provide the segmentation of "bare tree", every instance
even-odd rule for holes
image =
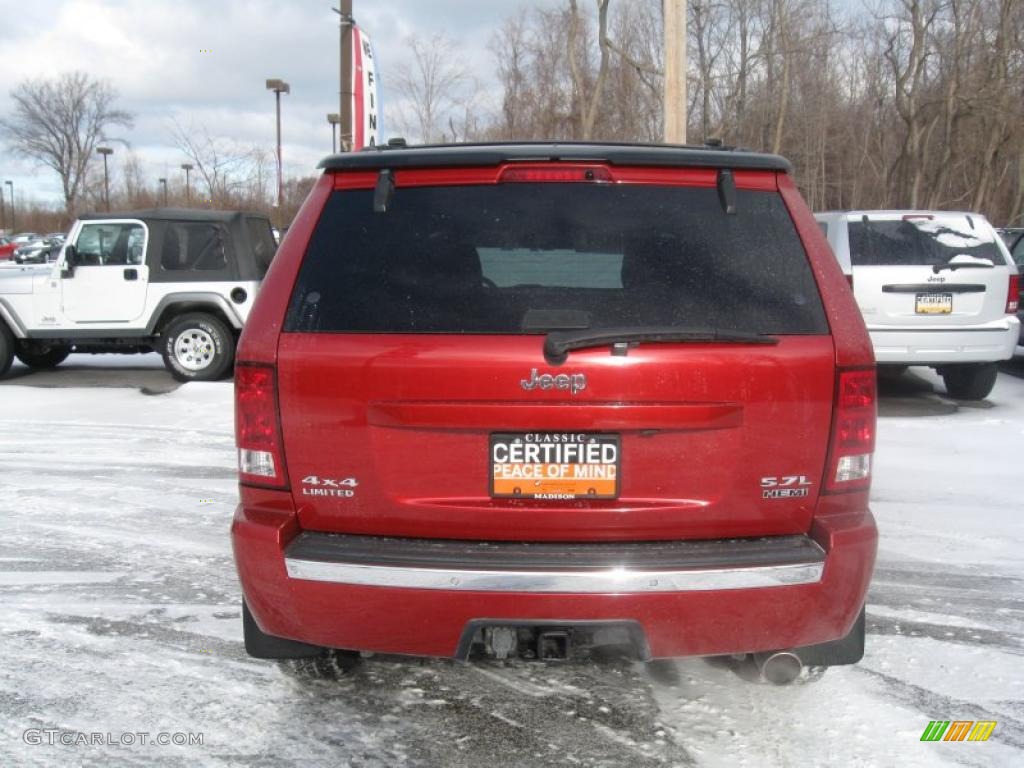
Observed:
[[[890,176],[900,187],[902,204],[914,208],[918,207],[924,175],[924,156],[927,150],[929,129],[931,121],[924,102],[928,82],[927,64],[932,51],[932,31],[942,8],[942,0],[901,0],[901,6],[891,15],[883,19],[885,42],[885,57],[894,79],[894,101],[897,113],[905,128],[903,144],[890,169]]]
[[[28,80],[18,85],[11,93],[14,104],[13,116],[0,120],[0,129],[13,152],[36,161],[56,171],[60,177],[67,212],[73,214],[97,145],[106,142],[118,141],[107,132],[117,126],[128,128],[132,125],[132,114],[115,107],[117,93],[108,82],[95,79],[83,72],[70,72],[53,79]]]
[[[593,138],[595,124],[604,94],[604,89],[608,76],[611,52],[608,34],[608,12],[609,0],[596,0],[598,15],[598,37],[599,62],[596,75],[593,79],[593,87],[589,89],[589,80],[584,73],[584,66],[588,57],[584,35],[582,30],[584,22],[579,10],[577,0],[569,0],[569,18],[568,53],[579,117],[579,138],[586,140]]]
[[[793,163],[795,180],[814,209],[920,207],[973,208],[1002,224],[1024,216],[1024,0],[871,0],[868,6],[840,0],[693,0],[689,4],[690,135],[721,137],[726,143],[785,154]],[[508,21],[490,42],[504,96],[487,135],[502,139],[592,139],[657,141],[660,136],[663,20],[661,0],[563,0],[559,6],[527,9]]]
[[[599,116],[598,123],[602,137],[621,141],[640,140],[656,142],[663,140],[663,82],[664,36],[662,26],[663,5],[661,1],[644,0],[644,2],[622,3],[612,7],[609,21],[610,37],[606,39],[606,46],[616,55],[609,58],[609,76],[603,106],[605,114]]]
[[[206,126],[190,125],[187,129],[175,120],[171,124],[170,132],[173,143],[190,161],[205,186],[205,196],[200,195],[199,200],[208,206],[230,207],[233,201],[243,200],[247,201],[262,200],[266,189],[267,158],[265,150],[257,145],[240,144],[224,137],[212,136]]]
[[[724,3],[707,0],[691,0],[688,4],[688,18],[691,36],[696,39],[696,62],[700,79],[700,90],[701,98],[700,109],[701,131],[699,135],[704,139],[714,136],[715,131],[713,126],[720,121],[712,104],[715,100],[717,67],[718,60],[730,35],[732,21]]]
[[[125,198],[129,206],[133,208],[154,205],[154,198],[150,185],[138,156],[133,152],[129,151],[121,164],[121,170],[122,184]]]
[[[529,87],[527,69],[529,65],[527,34],[527,22],[524,15],[506,19],[498,33],[491,39],[490,50],[497,61],[498,69],[497,74],[504,87],[504,94],[497,132],[503,134],[502,138],[512,138],[519,134],[526,119],[528,108],[525,103],[524,96]]]
[[[459,139],[458,133],[465,135],[472,132],[475,100],[477,95],[478,85],[458,55],[457,44],[441,34],[436,34],[427,40],[415,35],[406,40],[410,59],[399,64],[395,71],[394,86],[404,99],[399,108],[399,121],[405,130],[413,133],[425,143]],[[445,127],[450,127],[454,136],[446,136]]]
[[[595,0],[596,14],[575,0],[551,10],[534,9],[508,20],[491,41],[491,52],[496,57],[498,75],[503,88],[502,108],[496,124],[487,135],[500,139],[557,139],[658,140],[661,134],[661,67],[663,38],[660,0],[634,0],[629,3]]]
[[[504,92],[502,103],[503,117],[492,134],[495,139],[563,139],[577,137],[578,110],[574,108],[572,84],[568,60],[568,16],[564,10],[534,10],[517,20],[515,27],[505,27],[492,40],[491,49],[498,61],[498,73]],[[503,33],[514,30],[515,37],[508,37]]]
[[[980,153],[980,172],[971,205],[973,209],[980,210],[987,200],[996,195],[1000,168],[1006,173],[1013,167],[1006,161],[1020,154],[1020,86],[1021,36],[1021,4],[1019,0],[995,0],[991,4],[991,33],[994,38],[992,49],[982,48],[988,55],[982,57],[986,83],[987,109],[979,110],[979,120],[985,140]],[[1013,131],[1016,126],[1018,135],[1017,141],[1013,142]],[[1016,142],[1016,151],[1005,151]],[[1017,64],[1016,78],[1013,72],[1014,60]]]

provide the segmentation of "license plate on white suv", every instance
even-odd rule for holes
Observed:
[[[930,315],[943,314],[951,314],[952,310],[952,293],[920,293],[916,294],[915,307],[915,312],[918,314]]]

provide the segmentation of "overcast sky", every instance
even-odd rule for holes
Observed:
[[[285,176],[308,175],[332,146],[326,114],[338,110],[338,23],[330,0],[0,0],[0,114],[11,113],[10,90],[23,80],[79,69],[111,81],[120,94],[119,105],[135,114],[135,127],[118,133],[139,156],[148,175],[173,177],[184,158],[171,145],[168,128],[172,121],[207,126],[211,133],[246,142],[263,142],[271,150],[274,142],[273,94],[264,90],[264,79],[276,77],[289,81],[293,93],[282,97]],[[414,32],[427,36],[442,31],[461,45],[461,56],[474,67],[480,80],[493,83],[493,63],[486,46],[502,20],[521,7],[556,5],[558,0],[354,0],[355,16],[375,45],[382,84],[385,135],[395,134],[394,120],[388,123],[387,71],[404,58],[404,41]],[[0,178],[15,181],[18,200],[61,201],[57,174],[14,157],[0,144]],[[124,151],[115,145],[112,168]]]

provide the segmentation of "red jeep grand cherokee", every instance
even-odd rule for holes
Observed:
[[[274,261],[240,341],[235,381],[241,497],[231,533],[245,600],[243,618],[247,652],[260,658],[351,657],[356,650],[434,656],[560,658],[580,644],[625,637],[641,658],[769,652],[768,679],[788,681],[805,665],[853,664],[863,656],[865,598],[878,538],[867,500],[877,412],[872,348],[859,312],[827,243],[778,156],[696,147],[532,143],[386,148],[330,157]]]

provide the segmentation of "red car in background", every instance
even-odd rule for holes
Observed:
[[[440,147],[386,147],[330,157],[268,273],[240,341],[235,379],[241,497],[231,533],[244,596],[243,623],[247,651],[255,657],[353,660],[360,650],[426,656],[556,659],[601,640],[630,645],[639,658],[753,653],[766,680],[789,683],[806,667],[855,663],[863,654],[865,600],[878,537],[868,501],[875,436],[876,382],[871,343],[848,285],[781,157],[719,148],[529,143]]]
[[[0,237],[0,260],[8,260],[12,257],[14,250],[20,246],[10,239],[6,237]]]
[[[0,260],[8,260],[12,259],[14,251],[23,246],[29,243],[40,239],[38,235],[34,233],[21,233],[11,237],[0,238]]]

